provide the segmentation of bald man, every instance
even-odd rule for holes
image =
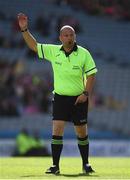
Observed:
[[[75,31],[70,25],[63,26],[60,30],[59,39],[62,45],[46,44],[37,43],[36,39],[31,34],[28,29],[28,17],[23,14],[19,14],[18,19],[19,25],[24,39],[30,49],[34,51],[38,54],[39,58],[44,59],[49,61],[52,65],[54,76],[54,99],[52,100],[53,108],[53,113],[52,126],[53,124],[52,133],[52,140],[51,144],[53,165],[48,169],[47,169],[46,173],[56,175],[60,173],[59,161],[63,146],[63,139],[64,129],[66,122],[70,122],[74,124],[74,127],[77,138],[78,146],[81,155],[82,161],[82,165],[83,173],[87,173],[86,174],[94,172],[88,160],[89,152],[89,143],[87,125],[88,103],[92,90],[95,80],[95,76],[97,69],[94,61],[89,51],[82,47],[76,44],[76,36]]]

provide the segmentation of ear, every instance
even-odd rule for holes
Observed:
[[[76,33],[74,36],[75,42],[76,40]]]

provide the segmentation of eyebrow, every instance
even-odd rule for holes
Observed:
[[[65,32],[61,31],[60,34],[64,33],[64,35],[68,34],[73,35],[76,33],[72,32]]]

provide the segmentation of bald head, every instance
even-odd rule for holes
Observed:
[[[76,43],[76,37],[75,30],[73,29],[74,28],[68,25],[66,25],[64,26],[60,29],[60,34],[59,38],[62,43],[63,47],[67,50],[69,49],[70,51],[74,46],[75,41]]]
[[[70,25],[67,25],[63,26],[60,30],[60,35],[64,30],[68,29],[73,31],[73,33],[75,33],[75,29],[74,31],[73,27],[69,26]]]

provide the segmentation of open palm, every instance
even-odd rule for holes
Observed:
[[[26,15],[21,13],[19,14],[18,15],[18,22],[21,29],[27,28],[28,24],[28,19]]]

